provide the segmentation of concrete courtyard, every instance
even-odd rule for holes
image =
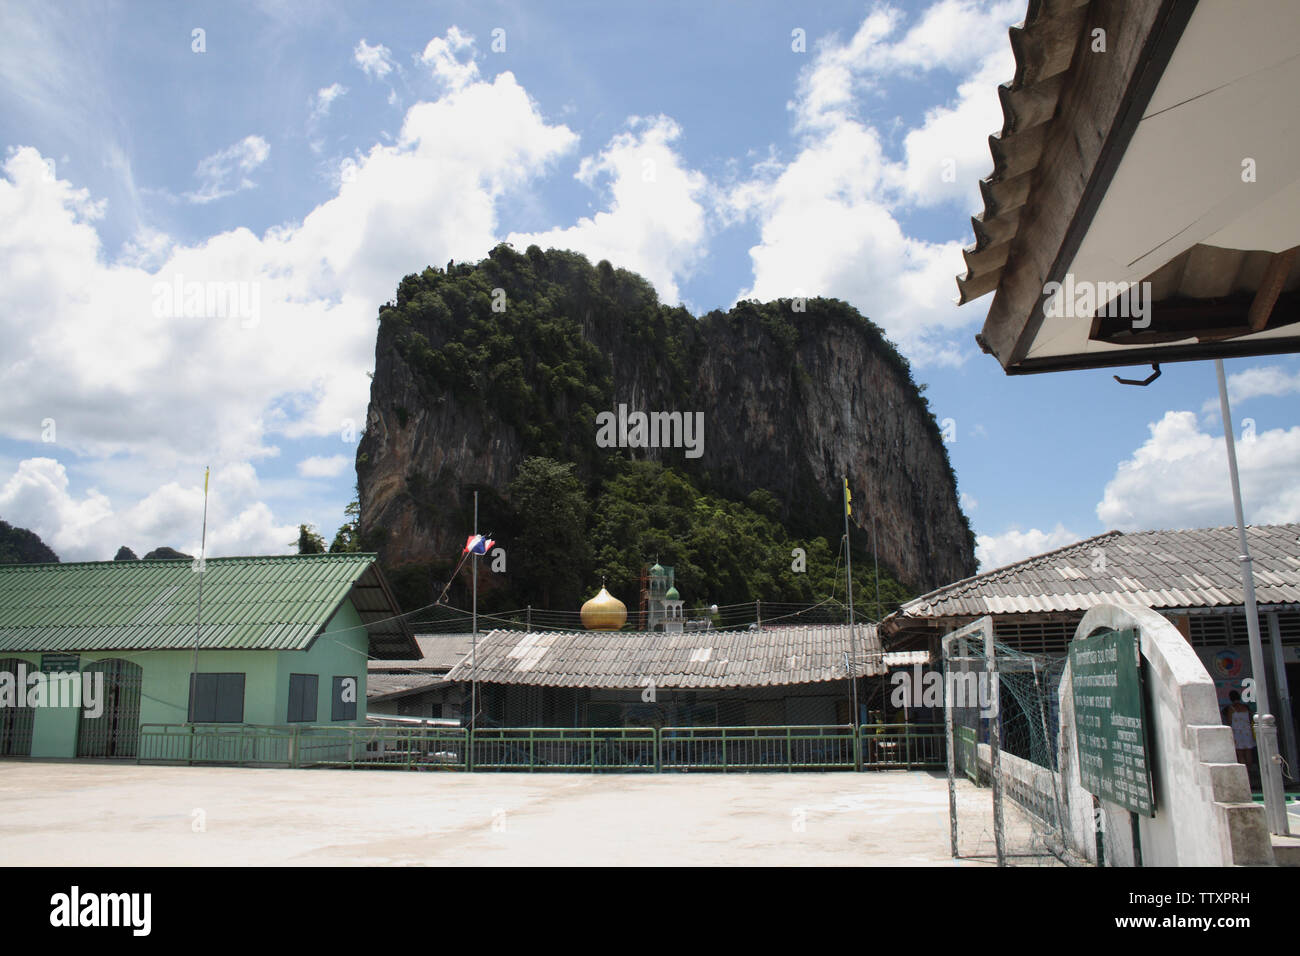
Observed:
[[[752,774],[488,774],[165,767],[94,763],[0,761],[0,864],[7,865],[564,865],[839,865],[950,866],[946,779],[935,772]],[[963,780],[960,784],[963,806],[984,808],[988,795]]]

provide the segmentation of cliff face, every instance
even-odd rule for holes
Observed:
[[[976,564],[949,464],[931,415],[907,375],[889,364],[854,324],[832,313],[799,325],[795,366],[773,347],[758,323],[727,320],[710,327],[709,359],[700,370],[699,402],[713,426],[707,443],[709,468],[728,492],[741,495],[756,487],[771,489],[784,504],[786,518],[807,532],[834,535],[841,526],[840,477],[847,474],[853,497],[854,539],[869,542],[873,518],[879,556],[908,584],[923,591],[974,574]]]
[[[700,318],[660,306],[642,279],[565,253],[499,250],[482,263],[408,277],[381,318],[367,426],[357,455],[362,537],[391,566],[444,560],[464,543],[473,488],[502,496],[523,457],[537,453],[575,462],[584,481],[598,477],[602,460],[615,453],[658,460],[679,467],[701,487],[736,500],[765,488],[780,502],[780,520],[792,533],[836,539],[841,532],[840,478],[847,473],[854,498],[855,550],[869,549],[873,517],[880,558],[909,587],[925,590],[975,573],[973,539],[958,506],[956,487],[937,426],[903,362],[874,327],[843,302],[816,299],[800,313],[789,303],[745,304]],[[697,458],[678,448],[603,449],[596,445],[597,416],[624,403],[629,411],[701,413],[703,439]],[[491,312],[492,289],[505,289],[505,311]]]

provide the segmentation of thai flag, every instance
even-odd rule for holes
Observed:
[[[495,541],[482,535],[470,535],[468,538],[463,552],[484,555],[493,547]]]

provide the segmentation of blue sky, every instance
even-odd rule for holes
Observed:
[[[1009,378],[973,344],[990,298],[952,305],[981,177],[992,169],[985,138],[1001,124],[995,86],[1012,75],[1007,28],[1024,15],[1024,0],[792,4],[707,1],[695,3],[415,4],[255,3],[8,4],[0,18],[0,364],[0,518],[36,530],[66,561],[110,558],[119,545],[197,550],[204,464],[213,465],[209,554],[285,552],[303,520],[332,535],[352,494],[355,433],[364,420],[377,310],[403,275],[450,259],[479,260],[497,240],[569,247],[643,273],[665,299],[701,313],[749,296],[833,295],[851,302],[898,342],[955,440],[948,446],[987,567],[1113,528],[1192,527],[1232,520],[1212,365],[1173,364],[1151,389],[1121,388],[1106,371]],[[1300,521],[1300,358],[1230,361],[1248,521]],[[231,310],[188,309],[159,290],[197,281],[243,291]]]

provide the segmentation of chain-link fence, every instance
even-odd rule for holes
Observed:
[[[1059,704],[1057,694],[1066,658],[1027,654],[994,641],[991,618],[985,617],[943,638],[945,730],[948,739],[951,843],[954,858],[995,861],[1000,865],[1066,865],[1078,862],[1066,852],[1064,837],[1065,816],[1058,763]]]

